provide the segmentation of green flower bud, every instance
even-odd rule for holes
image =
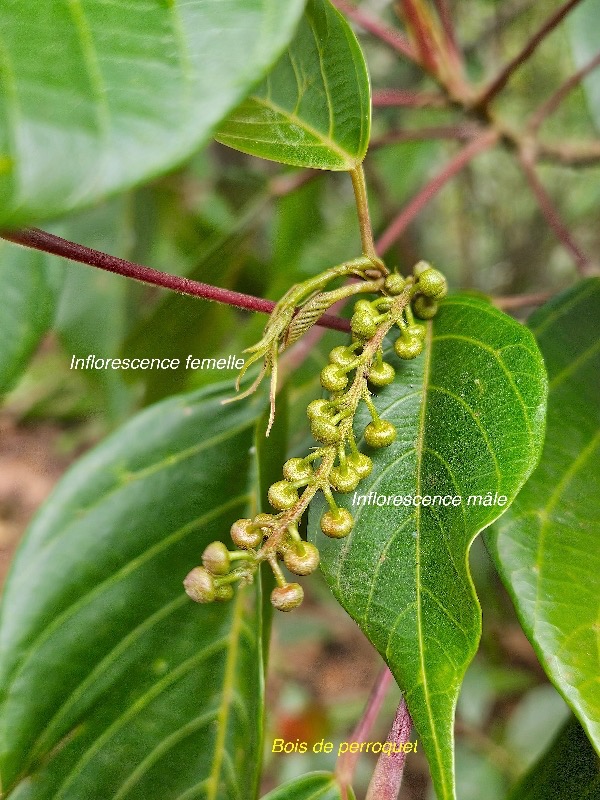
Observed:
[[[395,375],[395,370],[388,362],[381,362],[383,363],[373,365],[370,370],[368,376],[368,381],[375,386],[385,386],[390,384],[394,381]]]
[[[360,481],[360,477],[356,471],[350,467],[348,465],[345,470],[341,467],[334,467],[330,473],[329,478],[331,486],[337,491],[345,493],[354,491]]]
[[[320,375],[320,382],[324,389],[331,392],[336,392],[341,391],[347,386],[348,380],[347,376],[338,365],[333,364],[329,364],[322,369]]]
[[[335,511],[328,511],[323,514],[320,521],[321,529],[323,533],[331,538],[343,538],[349,535],[354,523],[352,515],[345,509],[339,508]]]
[[[376,448],[386,447],[392,443],[396,437],[396,430],[391,422],[384,420],[380,420],[376,422],[372,422],[366,427],[364,435],[366,443],[370,446]]]
[[[251,549],[259,547],[262,543],[263,539],[263,535],[261,531],[256,528],[252,520],[248,519],[240,519],[233,523],[230,533],[233,542],[235,546],[241,549]]]
[[[217,585],[215,592],[215,601],[225,602],[232,599],[234,595],[234,590],[231,584],[224,584],[222,585]]]
[[[432,268],[430,264],[427,261],[421,260],[413,267],[413,273],[416,279],[424,272]]]
[[[371,339],[376,333],[377,329],[377,325],[373,316],[363,311],[355,311],[351,319],[351,328],[353,333],[360,339]]]
[[[412,307],[415,315],[421,319],[426,320],[432,319],[436,315],[438,308],[438,304],[435,300],[420,294],[412,303]]]
[[[268,500],[272,507],[278,510],[287,510],[293,507],[298,500],[298,494],[296,490],[291,484],[284,480],[275,483],[270,486],[268,492]]]
[[[406,281],[403,276],[397,273],[392,273],[385,278],[384,287],[387,292],[392,295],[399,295],[404,289],[406,285]]]
[[[308,482],[314,474],[312,467],[301,458],[291,458],[283,464],[283,474],[285,479],[291,482],[304,481]]]
[[[286,567],[289,571],[297,575],[307,575],[315,571],[319,564],[320,556],[318,548],[310,542],[296,542],[294,546],[288,548],[284,553],[283,560]]]
[[[349,466],[359,475],[360,479],[366,478],[371,472],[373,468],[373,462],[367,455],[360,453],[352,453],[347,459]]]
[[[211,602],[215,599],[216,591],[216,587],[214,577],[203,567],[196,567],[188,573],[183,583],[187,595],[196,602],[201,603],[207,603]]]
[[[310,419],[322,417],[333,416],[334,412],[334,408],[331,402],[325,399],[317,399],[310,402],[307,408],[307,414]]]
[[[329,359],[332,364],[335,364],[343,368],[347,368],[356,360],[356,355],[348,348],[344,346],[340,346],[333,348],[329,354]]]
[[[296,583],[291,583],[281,587],[279,586],[274,588],[271,593],[271,602],[274,607],[281,611],[287,612],[296,608],[302,603],[304,595],[302,587]]]
[[[423,341],[418,337],[404,338],[401,335],[394,344],[394,349],[397,355],[401,358],[407,360],[417,357],[423,351]]]
[[[415,338],[424,339],[426,336],[426,328],[422,325],[417,323],[409,326],[408,327],[405,332],[405,335],[410,338]]]
[[[202,555],[202,561],[203,565],[208,571],[214,575],[226,575],[230,569],[230,554],[226,546],[221,541],[214,541],[206,547]]]
[[[311,433],[315,439],[323,444],[328,445],[338,442],[341,438],[341,430],[335,425],[325,419],[317,418],[313,418],[310,422]]]
[[[356,301],[354,307],[353,312],[363,313],[372,317],[375,317],[377,314],[376,310],[372,306],[371,302],[365,299],[360,299]]]
[[[428,298],[440,300],[445,297],[447,293],[447,282],[445,276],[436,269],[431,268],[419,274],[418,282],[418,286],[421,293]]]

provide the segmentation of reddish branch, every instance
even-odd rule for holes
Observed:
[[[160,271],[113,256],[61,238],[38,229],[33,228],[19,231],[1,232],[0,237],[12,242],[127,277],[145,283],[173,290],[179,293],[222,303],[242,309],[269,314],[275,306],[274,302],[238,292],[210,285]],[[317,323],[321,326],[346,332],[350,330],[348,320],[324,314]]]
[[[528,183],[537,200],[544,217],[565,249],[571,254],[578,270],[581,275],[587,274],[587,268],[590,263],[589,257],[581,250],[562,220],[549,195],[540,180],[536,172],[534,163],[528,154],[521,152],[518,157]]]
[[[438,47],[431,29],[431,20],[425,20],[421,11],[421,6],[414,2],[414,0],[401,0],[399,7],[402,11],[407,25],[415,38],[420,64],[433,76],[439,79]]]
[[[334,5],[350,19],[363,29],[391,47],[396,51],[412,61],[417,60],[416,55],[410,43],[403,34],[387,26],[379,20],[375,19],[346,0],[332,0]]]
[[[400,213],[390,224],[376,243],[376,249],[379,255],[383,255],[403,233],[417,215],[441,189],[446,183],[458,173],[477,155],[491,148],[498,140],[498,135],[496,131],[490,130],[468,144],[455,155],[441,172],[428,182],[408,204],[402,209]]]
[[[454,64],[455,69],[462,72],[463,58],[458,44],[451,12],[447,0],[435,0],[435,4],[441,21],[445,36],[447,51]]]
[[[600,65],[600,52],[592,60],[585,65],[567,80],[548,100],[543,103],[531,117],[527,127],[529,132],[533,134],[537,132],[544,120],[554,112],[573,89],[577,87],[585,77]]]
[[[385,146],[396,143],[400,143],[410,141],[416,141],[442,139],[450,140],[467,141],[474,139],[477,135],[481,134],[481,127],[475,123],[464,123],[457,125],[435,126],[394,131],[373,139],[370,144],[371,149]]]
[[[475,105],[480,108],[486,107],[489,103],[506,85],[516,70],[531,57],[533,53],[541,43],[560,23],[581,0],[567,0],[544,24],[529,40],[522,49],[502,70],[478,98]]]
[[[417,92],[401,89],[384,89],[374,91],[372,97],[372,102],[374,107],[412,107],[420,108],[425,107],[436,107],[443,108],[448,105],[447,98],[442,93],[436,92]]]

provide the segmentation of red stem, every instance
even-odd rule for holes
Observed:
[[[485,107],[505,86],[513,74],[521,65],[527,61],[540,44],[581,0],[567,0],[544,24],[529,40],[522,49],[500,72],[497,76],[482,93],[475,103],[476,107]]]
[[[345,0],[332,0],[333,4],[350,19],[362,28],[391,47],[396,51],[412,61],[417,61],[416,55],[410,43],[403,34],[387,26],[380,21],[372,17]]]
[[[553,113],[572,90],[577,87],[586,76],[600,65],[600,52],[592,60],[585,65],[560,86],[558,90],[547,100],[541,105],[531,117],[527,127],[530,133],[535,134],[538,130],[546,118]]]
[[[462,71],[463,59],[457,40],[452,17],[447,0],[435,0],[437,11],[445,34],[447,50],[454,63],[455,67]]]
[[[180,293],[218,302],[243,309],[269,314],[275,306],[274,302],[167,273],[104,253],[64,239],[39,229],[32,228],[18,231],[0,231],[0,237],[17,244],[52,254],[130,278],[145,283],[173,290]],[[346,332],[350,330],[348,320],[324,314],[316,324],[329,328]]]
[[[372,103],[374,107],[438,107],[442,108],[448,106],[448,100],[442,93],[434,92],[417,92],[401,89],[385,89],[374,91],[372,97]]]
[[[419,9],[412,0],[401,0],[400,7],[402,9],[406,22],[416,39],[419,56],[423,67],[434,77],[439,78],[438,55],[436,47],[432,45],[432,38],[429,31],[424,24]]]
[[[574,260],[578,271],[582,276],[587,274],[586,268],[590,263],[589,257],[581,250],[562,220],[549,195],[537,175],[534,164],[528,154],[521,152],[519,158],[524,174],[529,185],[536,198],[542,212],[553,231],[566,250],[570,253]]]
[[[393,675],[386,666],[379,675],[373,688],[362,716],[348,741],[361,743],[366,741],[372,729],[380,710],[388,690],[393,681]],[[341,790],[347,794],[346,789],[351,785],[355,769],[361,753],[353,753],[347,752],[338,758],[335,771]]]
[[[440,139],[446,139],[464,141],[469,141],[473,139],[481,133],[481,129],[478,125],[471,123],[465,123],[457,125],[436,126],[393,131],[371,140],[370,145],[371,150],[375,148],[397,143],[412,141],[416,141]]]
[[[398,216],[392,221],[376,243],[376,250],[379,255],[383,255],[404,232],[408,226],[423,208],[442,188],[448,181],[458,173],[477,155],[491,148],[498,140],[498,133],[491,130],[469,143],[454,156],[441,172],[428,182],[402,210]]]

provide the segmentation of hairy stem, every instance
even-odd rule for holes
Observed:
[[[173,290],[179,293],[222,303],[246,310],[269,314],[274,310],[276,303],[260,298],[170,274],[98,251],[70,241],[38,229],[31,228],[18,231],[1,231],[0,237],[17,244],[38,250],[101,269],[148,284]],[[325,314],[315,324],[325,327],[346,332],[350,330],[347,320]]]

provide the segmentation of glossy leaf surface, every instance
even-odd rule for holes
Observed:
[[[219,128],[216,138],[222,143],[252,155],[297,166],[334,170],[350,170],[362,161],[368,145],[370,128],[370,85],[364,58],[355,36],[344,19],[328,0],[310,0],[293,42],[261,86],[234,111]]]
[[[231,521],[257,509],[250,487],[257,471],[254,462],[254,427],[263,407],[259,397],[247,404],[220,405],[232,388],[221,386],[168,400],[145,411],[77,463],[64,478],[30,528],[20,548],[7,584],[0,618],[0,768],[5,796],[13,800],[82,800],[86,798],[166,800],[184,795],[213,800],[255,796],[260,761],[263,687],[259,585],[237,593],[231,603],[199,606],[185,596],[181,582],[210,540],[227,537]]]
[[[581,727],[573,717],[564,727],[547,751],[517,785],[509,795],[509,800],[600,800],[600,761]]]
[[[113,4],[100,0],[74,0],[60,4],[52,0],[37,0],[34,11],[20,0],[6,0],[1,4],[2,42],[0,58],[0,225],[21,225],[73,209],[133,185],[177,164],[205,142],[218,122],[238,103],[288,44],[304,6],[303,0],[170,0],[130,0]]]
[[[480,635],[480,611],[469,571],[468,552],[473,538],[507,507],[491,504],[496,494],[511,501],[537,462],[542,440],[546,387],[543,363],[530,331],[479,298],[455,297],[445,301],[429,330],[425,353],[414,360],[401,363],[393,354],[386,356],[397,368],[396,380],[375,400],[380,414],[396,426],[397,438],[392,446],[370,453],[375,461],[372,474],[360,484],[359,495],[398,496],[461,497],[460,506],[378,504],[353,505],[353,495],[338,495],[339,502],[352,511],[356,525],[346,541],[329,540],[317,530],[322,507],[313,508],[310,529],[322,552],[322,567],[331,589],[386,660],[403,692],[428,757],[438,800],[454,799],[453,752],[453,717],[459,689],[467,667],[477,648]],[[363,411],[354,427],[359,437],[369,418]]]
[[[343,800],[340,788],[333,774],[325,772],[310,773],[288,782],[264,796],[261,800]],[[346,800],[354,800],[352,789],[347,789]]]
[[[600,610],[600,279],[594,278],[583,282],[533,315],[529,322],[547,363],[550,385],[546,440],[541,462],[508,514],[500,521],[489,538],[491,549],[525,630],[550,678],[565,698],[600,752],[600,631],[597,626]]]

